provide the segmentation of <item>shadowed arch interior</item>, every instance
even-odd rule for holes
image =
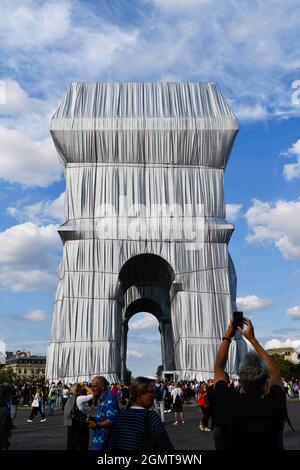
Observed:
[[[126,311],[125,316],[126,320],[128,321],[136,314],[140,312],[146,312],[154,315],[157,319],[160,322],[163,314],[163,312],[159,304],[151,299],[145,298],[141,298],[131,303],[128,307]]]
[[[130,287],[133,285],[141,287],[159,287],[164,289],[168,294],[175,277],[173,269],[168,262],[158,255],[150,254],[140,254],[129,259],[123,266],[120,271],[119,276],[123,289],[123,293]]]
[[[170,290],[175,278],[175,275],[172,267],[166,260],[159,256],[154,254],[140,254],[131,258],[124,264],[119,273],[119,281],[123,298],[122,319],[121,350],[121,377],[123,381],[125,377],[127,349],[128,322],[134,315],[140,312],[147,312],[155,316],[159,323],[159,329],[161,336],[161,343],[162,359],[164,370],[173,370],[175,367],[170,305]]]

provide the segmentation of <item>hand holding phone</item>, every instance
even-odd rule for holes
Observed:
[[[244,324],[243,319],[243,312],[239,311],[235,311],[234,313],[233,311],[233,327],[235,331],[239,327],[243,329]]]
[[[87,421],[91,421],[96,423],[96,418],[93,416],[88,416],[87,419]]]

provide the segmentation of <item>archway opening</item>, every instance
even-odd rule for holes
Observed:
[[[160,256],[152,254],[140,254],[129,259],[123,266],[119,274],[119,281],[120,293],[123,298],[121,345],[121,378],[124,379],[127,368],[132,364],[134,357],[140,361],[134,361],[145,366],[135,369],[134,374],[147,371],[147,375],[155,375],[158,366],[163,365],[164,370],[171,370],[175,368],[174,361],[174,354],[170,304],[170,290],[175,278],[174,272],[170,264]],[[131,318],[142,312],[141,318],[136,318],[131,323],[131,332],[128,339],[133,337],[136,348],[129,346],[127,355],[128,325]],[[151,357],[156,358],[155,364],[146,364]],[[144,341],[144,351],[140,350],[136,347]],[[156,325],[153,319],[149,319],[149,314],[157,318],[158,324]],[[152,328],[152,334],[148,334]]]
[[[143,376],[150,377],[155,377],[158,368],[162,363],[161,338],[159,330],[159,321],[152,313],[143,311],[132,315],[128,322],[127,348],[126,363],[127,368],[131,371],[133,377]]]

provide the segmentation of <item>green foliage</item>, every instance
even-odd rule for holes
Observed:
[[[36,374],[32,375],[21,375],[14,373],[12,368],[8,368],[4,369],[2,368],[0,371],[0,384],[6,383],[11,384],[17,384],[30,383],[37,384],[35,383],[43,384],[45,380],[45,376]]]
[[[159,366],[158,367],[156,373],[157,378],[160,379],[162,378],[163,370],[163,366],[161,365]]]
[[[126,368],[125,378],[124,382],[126,385],[130,385],[132,381],[132,371]]]
[[[298,364],[294,364],[287,360],[282,356],[279,354],[273,354],[272,357],[278,366],[280,370],[281,374],[284,379],[289,380],[295,377],[299,377],[300,371],[300,365]]]

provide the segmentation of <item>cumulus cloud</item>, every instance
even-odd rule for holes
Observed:
[[[226,219],[229,221],[233,221],[238,217],[240,216],[240,212],[242,207],[242,204],[226,204]]]
[[[214,0],[147,0],[132,3],[132,14],[127,16],[125,25],[114,15],[116,4],[107,5],[95,14],[84,2],[59,1],[43,2],[31,0],[22,5],[16,0],[3,2],[0,23],[0,39],[6,65],[17,75],[30,67],[32,87],[44,94],[61,94],[70,80],[94,80],[100,77],[104,80],[144,80],[146,75],[151,80],[162,80],[169,76],[176,80],[203,81],[216,81],[227,97],[231,97],[231,102],[239,117],[248,120],[260,120],[270,116],[299,115],[299,106],[294,106],[291,101],[292,89],[286,84],[298,77],[299,61],[297,48],[290,47],[288,36],[295,41],[299,40],[300,18],[295,13],[298,7],[298,1],[279,2],[275,9],[272,0],[258,1],[254,10],[252,0],[245,0],[241,9],[238,2],[218,2]],[[206,46],[199,48],[199,44]]]
[[[10,289],[13,292],[25,292],[42,291],[52,287],[54,288],[57,284],[58,280],[57,276],[48,272],[43,271],[39,270],[25,270],[27,271],[12,270],[6,267],[2,271],[0,274],[0,282],[4,288]]]
[[[270,243],[274,245],[282,254],[287,259],[294,259],[300,257],[300,220],[299,216],[300,210],[300,199],[292,201],[279,200],[273,204],[257,200],[253,200],[253,205],[247,212],[245,216],[249,227],[253,231],[247,237],[247,241],[251,242]]]
[[[46,314],[41,310],[34,310],[27,312],[24,316],[24,318],[30,321],[35,322],[44,322],[47,318]]]
[[[132,320],[129,324],[130,332],[134,332],[147,331],[156,332],[158,329],[158,321],[153,315],[147,314],[141,318],[134,320]]]
[[[288,155],[296,155],[297,157],[297,161],[296,163],[288,164],[284,165],[284,176],[286,180],[291,181],[291,180],[300,178],[300,139],[298,139],[297,142],[292,145],[293,146],[288,149]]]
[[[55,271],[59,262],[59,257],[61,249],[61,243],[55,225],[49,225],[40,227],[30,222],[26,222],[9,228],[0,234],[0,282],[5,288],[9,288],[13,291],[27,291],[44,290],[55,285],[57,282]]]
[[[271,349],[285,347],[292,347],[296,349],[300,349],[300,340],[293,340],[288,338],[287,340],[272,339],[267,342],[265,346],[265,349]]]
[[[99,74],[109,72],[116,49],[121,49],[136,39],[137,32],[124,28],[107,20],[101,14],[95,15],[90,9],[80,2],[74,4],[71,0],[44,2],[30,0],[24,5],[19,5],[18,1],[5,2],[2,6],[2,12],[0,22],[0,38],[3,49],[14,53],[12,54],[7,53],[7,64],[18,73],[19,69],[30,65],[32,73],[32,80],[36,83],[39,91],[41,86],[51,86],[51,91],[55,93],[56,88],[60,89],[62,80],[65,88],[68,81],[85,78],[90,80],[99,79]],[[38,75],[38,80],[34,79],[35,71]],[[47,93],[47,89],[42,90]]]
[[[27,199],[16,202],[14,205],[7,208],[7,213],[12,217],[16,219],[21,222],[26,221],[30,221],[39,224],[47,223],[52,222],[57,222],[61,223],[64,219],[64,208],[65,194],[63,191],[56,199],[52,200],[43,200],[36,202],[32,204],[26,204]]]
[[[47,138],[43,140],[33,141],[26,135],[20,131],[15,129],[10,129],[0,126],[0,178],[11,183],[18,183],[24,186],[30,187],[35,186],[45,187],[60,179],[62,171],[51,139]]]
[[[140,359],[145,357],[147,355],[143,352],[142,352],[135,350],[130,349],[128,350],[127,351],[127,358],[130,359]]]
[[[259,298],[258,296],[254,295],[251,295],[243,297],[238,297],[236,301],[239,310],[250,313],[251,312],[258,310],[266,309],[270,307],[275,303],[273,300],[269,299]]]
[[[299,305],[292,307],[287,310],[286,313],[289,317],[295,320],[300,320],[300,305]]]
[[[54,1],[42,3],[36,1],[30,0],[22,4],[16,0],[4,1],[2,5],[2,13],[0,19],[0,30],[1,44],[11,48],[20,48],[27,50],[34,48],[40,49],[51,44],[58,44],[68,31],[70,27],[70,2],[62,1]]]
[[[0,101],[0,114],[9,115],[13,115],[26,112],[32,113],[40,113],[45,103],[41,100],[36,98],[31,98],[27,93],[21,86],[18,81],[10,79],[1,80],[1,88],[2,98]]]

